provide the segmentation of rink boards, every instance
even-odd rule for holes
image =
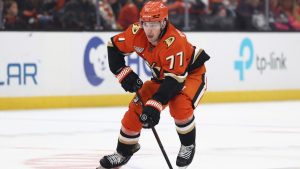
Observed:
[[[116,79],[108,68],[106,45],[110,37],[116,34],[116,32],[33,32],[0,32],[0,109],[11,109],[71,107],[110,106],[127,105],[133,95],[125,93]],[[207,103],[216,102],[257,101],[278,100],[289,100],[300,99],[300,88],[299,67],[300,59],[299,55],[300,33],[233,33],[215,32],[211,33],[195,32],[190,32],[186,34],[191,43],[198,48],[203,48],[212,58],[206,63],[207,71],[208,89],[202,101]],[[150,79],[151,72],[147,66],[135,53],[126,58],[128,64],[143,80]]]

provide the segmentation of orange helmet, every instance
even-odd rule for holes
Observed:
[[[163,3],[161,0],[150,0],[145,4],[140,13],[140,21],[145,22],[163,21],[164,19],[168,19],[168,9]]]

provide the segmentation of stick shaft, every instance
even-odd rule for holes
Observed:
[[[163,155],[169,167],[169,169],[173,169],[173,168],[167,155],[165,151],[161,141],[159,137],[155,128],[153,127],[155,126],[151,126],[152,131],[156,139],[157,143],[158,143],[162,153],[163,153]],[[143,101],[142,101],[140,96],[138,92],[136,92],[136,94],[137,98],[142,105],[143,108],[144,106],[144,105]]]

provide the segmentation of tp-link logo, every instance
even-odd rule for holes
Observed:
[[[249,38],[244,38],[242,42],[240,47],[239,56],[240,54],[240,59],[236,60],[234,63],[234,69],[238,71],[239,73],[239,77],[240,81],[243,81],[244,79],[244,71],[250,69],[251,65],[252,66],[254,58],[254,50],[252,42]],[[247,51],[249,52],[246,52]]]

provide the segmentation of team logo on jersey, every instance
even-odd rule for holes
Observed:
[[[134,48],[137,52],[138,53],[142,53],[144,49],[145,48],[134,46]]]
[[[132,33],[135,34],[137,33],[140,28],[141,27],[137,24],[133,24],[132,27]]]
[[[175,40],[175,37],[170,37],[166,39],[165,42],[168,48],[172,45]]]

